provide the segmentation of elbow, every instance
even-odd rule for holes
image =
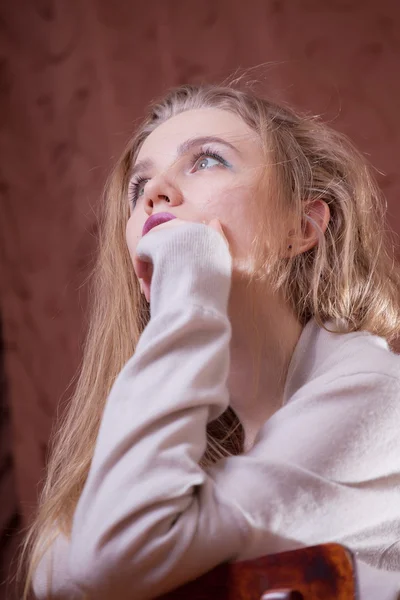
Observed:
[[[120,600],[148,600],[163,594],[177,586],[172,581],[174,577],[173,573],[169,573],[165,563],[158,563],[155,559],[144,561],[139,567],[139,562],[133,558],[131,561],[124,561],[106,552],[101,552],[92,554],[80,552],[79,556],[71,557],[69,566],[71,576],[75,585],[84,592],[83,600],[109,600],[114,597]]]
[[[86,544],[77,543],[72,546],[69,561],[69,569],[70,575],[75,585],[85,592],[87,598],[99,600],[108,600],[113,597],[122,600],[143,600],[152,598],[164,592],[165,576],[169,575],[168,552],[160,539],[154,544],[133,544],[123,545],[121,535],[106,542],[98,538]]]
[[[124,529],[118,528],[118,535],[111,536],[110,531],[103,535],[84,535],[85,541],[78,535],[72,544],[69,560],[69,570],[75,584],[86,593],[89,599],[106,600],[113,598],[120,600],[143,600],[156,597],[171,590],[181,584],[184,567],[195,532],[195,525],[181,529],[179,520],[172,525],[169,518],[169,523],[163,522],[141,531],[142,535],[133,535],[129,528]]]
[[[141,600],[147,597],[142,591],[142,577],[139,570],[135,568],[135,560],[123,561],[116,548],[111,549],[107,546],[102,546],[95,544],[73,546],[69,559],[69,569],[70,575],[75,585],[84,591],[85,597],[98,600],[108,600],[113,597],[119,600]]]

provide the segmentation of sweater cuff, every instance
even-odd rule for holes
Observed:
[[[189,222],[179,226],[151,231],[142,238],[137,247],[137,254],[141,260],[153,262],[153,272],[151,284],[150,301],[151,316],[155,316],[165,306],[175,306],[183,303],[195,305],[220,312],[227,313],[227,309],[231,282],[232,260],[227,244],[219,233],[208,226],[203,224]]]

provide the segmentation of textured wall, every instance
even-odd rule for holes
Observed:
[[[391,224],[400,234],[399,177],[400,133],[399,105],[400,5],[396,0],[253,0],[244,4],[241,0],[161,0],[152,2],[119,0],[14,0],[0,6],[0,181],[1,209],[0,230],[1,308],[4,342],[4,361],[7,385],[3,392],[10,420],[4,420],[0,461],[4,461],[8,441],[12,432],[13,468],[0,469],[0,526],[4,528],[18,512],[26,524],[36,501],[52,418],[59,399],[68,397],[67,387],[79,363],[86,302],[85,288],[81,289],[93,257],[96,228],[93,210],[112,162],[123,146],[147,102],[170,85],[206,79],[219,80],[238,68],[268,63],[253,74],[263,80],[266,90],[330,120],[335,127],[349,134],[378,168],[380,184],[388,196]]]

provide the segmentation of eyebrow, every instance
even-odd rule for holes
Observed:
[[[241,155],[240,151],[234,145],[220,137],[212,136],[202,136],[198,137],[190,138],[179,145],[177,150],[176,161],[195,147],[209,143],[218,143],[226,146],[233,150],[238,154]],[[150,159],[144,159],[134,164],[131,173],[131,177],[132,177],[139,172],[145,171],[154,166],[154,162]]]

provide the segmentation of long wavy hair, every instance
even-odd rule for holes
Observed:
[[[102,204],[98,258],[91,279],[90,321],[76,388],[67,408],[55,427],[52,437],[46,475],[36,517],[26,536],[20,556],[19,578],[24,584],[23,596],[27,597],[33,574],[46,548],[56,536],[55,527],[69,537],[74,511],[88,475],[105,403],[114,380],[134,351],[139,338],[149,319],[149,306],[141,294],[133,269],[125,238],[126,223],[129,217],[128,187],[132,165],[144,140],[160,124],[183,111],[201,108],[219,108],[234,113],[259,135],[265,152],[265,201],[258,205],[260,229],[256,239],[257,273],[269,272],[269,284],[282,293],[302,324],[314,317],[322,328],[329,322],[335,321],[342,332],[366,330],[392,341],[399,332],[399,270],[394,259],[393,244],[386,235],[385,206],[368,164],[347,138],[321,122],[319,118],[298,113],[290,107],[270,101],[234,84],[222,85],[184,85],[170,90],[164,98],[151,104],[146,117],[127,146],[110,177]],[[279,231],[280,215],[296,214],[300,228],[308,218],[307,202],[322,198],[329,206],[331,215],[328,228],[315,247],[303,253],[282,259],[282,253],[270,251],[273,245],[266,231]],[[232,409],[209,427],[207,449],[202,463],[207,464],[223,456],[241,453],[243,440],[242,429]],[[266,228],[267,221],[274,221],[274,229]]]

